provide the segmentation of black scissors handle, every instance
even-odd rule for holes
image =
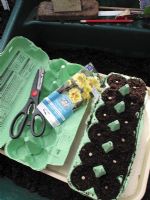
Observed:
[[[40,112],[38,109],[35,109],[34,113],[32,114],[31,125],[30,123],[31,127],[31,132],[34,137],[39,137],[43,135],[45,130],[46,125],[46,121],[44,117]],[[40,119],[41,122],[40,123],[41,127],[40,125],[40,131],[39,129],[36,133],[35,128],[35,124],[37,120],[36,118]]]
[[[13,120],[10,128],[10,136],[12,139],[16,139],[20,137],[22,133],[24,128],[26,125],[30,125],[31,129],[31,132],[34,137],[39,137],[43,135],[45,130],[46,125],[46,121],[43,115],[36,109],[33,113],[32,116],[31,121],[28,120],[28,113],[26,113],[23,111],[19,112]],[[40,121],[40,128],[37,132],[35,129],[35,126],[37,119],[37,117]],[[20,123],[19,121],[20,119]],[[17,124],[18,122],[18,126]],[[15,129],[16,127],[16,131]]]
[[[24,107],[16,116],[12,122],[10,129],[10,137],[13,139],[17,139],[22,134],[23,130],[26,125],[31,127],[31,131],[32,135],[36,137],[40,137],[44,133],[46,124],[45,118],[44,117],[36,108],[38,104],[39,98],[40,93],[42,85],[44,73],[44,70],[42,69],[38,69],[34,79],[31,91],[30,96],[27,103]],[[40,118],[41,123],[41,127],[40,131],[35,132],[35,125],[37,116],[39,118]]]
[[[10,131],[10,136],[12,139],[16,139],[21,136],[22,133],[24,128],[26,125],[30,125],[30,123],[28,119],[30,113],[30,109],[32,112],[32,108],[34,110],[35,105],[33,100],[30,97],[28,101],[22,110],[16,115],[11,124]]]
[[[12,139],[16,139],[20,137],[26,124],[28,118],[28,114],[23,111],[22,111],[20,112],[19,112],[13,120],[11,124],[10,131],[10,136]],[[18,127],[17,124],[18,120],[19,122],[19,118],[21,120],[18,124]],[[17,130],[15,130],[15,127],[17,127]]]

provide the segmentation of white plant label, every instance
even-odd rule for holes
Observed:
[[[9,4],[7,0],[1,0],[1,2],[3,6],[4,10],[10,10]]]

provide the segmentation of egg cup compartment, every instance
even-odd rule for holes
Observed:
[[[130,89],[127,83],[128,79],[126,76],[118,75],[122,82],[123,79],[123,85],[121,82],[121,87],[109,88],[106,78],[106,89],[104,89],[101,95],[101,99],[97,103],[93,103],[94,105],[89,115],[90,123],[86,122],[87,126],[84,131],[84,135],[81,142],[77,152],[68,177],[68,182],[71,188],[79,192],[83,195],[90,197],[93,199],[118,199],[125,189],[128,182],[129,177],[133,162],[135,157],[141,130],[142,128],[143,117],[144,101],[140,104],[141,108],[140,109],[139,116],[135,115],[130,117],[128,111],[126,115],[126,96],[130,95]],[[75,182],[72,182],[72,174],[77,166],[75,160],[80,158],[80,166],[84,165],[90,167],[96,170],[95,176],[94,186],[85,191],[80,188],[75,186]],[[85,145],[85,138],[89,138],[90,142],[88,141]],[[100,175],[101,170],[104,172]],[[124,77],[121,80],[120,76]],[[82,175],[79,172],[78,176]],[[108,77],[113,75],[111,73]],[[110,119],[108,115],[111,115]],[[107,117],[106,120],[103,118]],[[91,182],[94,180],[92,178]]]

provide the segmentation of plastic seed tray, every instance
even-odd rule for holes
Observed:
[[[124,1],[110,0],[99,0],[100,4],[101,5],[111,7],[117,7],[115,6],[122,7],[129,7],[129,4],[131,8],[132,7],[136,8],[137,7],[138,9],[139,5],[139,0],[133,0],[132,2],[129,0]]]
[[[62,59],[57,59],[50,62],[47,54],[43,52],[40,48],[36,47],[33,43],[26,39],[22,37],[17,37],[10,42],[7,46],[4,52],[0,55],[1,77],[1,97],[2,101],[0,118],[1,120],[0,126],[1,138],[0,143],[0,147],[6,145],[5,150],[6,154],[11,158],[26,165],[27,165],[36,170],[41,170],[45,168],[47,164],[56,165],[63,165],[68,154],[69,150],[79,126],[82,118],[86,109],[86,105],[82,106],[81,109],[77,110],[73,115],[60,126],[54,129],[47,123],[45,132],[43,136],[39,138],[32,137],[29,127],[25,127],[24,131],[20,138],[13,140],[10,139],[9,134],[10,125],[13,119],[20,110],[21,110],[28,100],[35,74],[38,68],[42,68],[45,69],[45,73],[42,91],[40,96],[40,100],[41,100],[64,83],[67,80],[82,68],[82,66],[77,64],[72,64]]]
[[[93,103],[92,114],[87,121],[87,126],[85,129],[84,135],[79,146],[68,177],[68,182],[71,188],[80,193],[93,199],[119,199],[124,191],[127,185],[129,180],[129,176],[131,171],[133,162],[136,154],[136,149],[138,145],[143,128],[143,107],[141,107],[140,112],[136,112],[138,120],[134,134],[135,135],[131,137],[132,128],[135,124],[129,119],[132,114],[130,111],[127,116],[123,114],[125,110],[125,107],[130,110],[131,108],[134,114],[134,109],[135,104],[128,107],[127,102],[126,96],[129,92],[130,88],[127,80],[130,77],[123,77],[122,75],[121,79],[122,83],[121,87],[119,87],[117,92],[113,90],[116,85],[112,82],[110,82],[110,87],[105,89],[102,94],[102,99],[95,103]],[[119,98],[118,90],[122,94]],[[108,78],[112,75],[117,75],[112,73]],[[125,130],[126,134],[122,134]],[[129,125],[123,125],[127,123]],[[118,169],[118,167],[121,163],[121,165]],[[114,102],[114,97],[115,99],[115,105]],[[133,90],[135,88],[132,86]],[[117,154],[117,149],[119,150]],[[120,82],[120,76],[119,79]]]
[[[109,23],[99,24],[83,24],[78,21],[74,22],[70,21],[42,21],[38,20],[37,11],[37,5],[34,5],[23,26],[25,30],[22,34],[33,40],[38,44],[40,42],[40,46],[41,45],[49,51],[50,47],[54,46],[55,47],[71,47],[86,48],[84,47],[95,48],[103,51],[110,52],[125,55],[131,57],[131,56],[140,57],[150,57],[150,50],[149,46],[146,41],[149,41],[149,37],[150,33],[149,29],[144,27],[142,19],[133,23],[128,24],[118,24],[120,23],[114,24]],[[122,1],[102,0],[104,1],[99,1],[101,10],[101,6],[108,6],[108,7],[112,6],[135,7],[139,8],[140,6],[138,0],[132,1]],[[61,32],[61,37],[58,36],[57,32]],[[39,30],[43,29],[44,26],[44,30],[41,35],[41,33]],[[37,30],[36,37],[34,34],[36,29]],[[37,34],[40,36],[40,41],[38,39]],[[74,37],[74,33],[76,33],[76,37]],[[91,39],[91,33],[93,37]]]
[[[53,46],[64,47],[76,47],[80,48],[87,47],[99,49],[103,51],[107,51],[128,56],[145,57],[150,57],[150,49],[148,44],[150,32],[149,29],[144,27],[142,20],[136,21],[132,24],[108,24],[110,23],[102,24],[97,24],[93,25],[86,24],[82,24],[78,21],[74,23],[70,22],[46,22],[37,20],[37,0],[28,1],[16,0],[15,6],[11,15],[8,23],[2,38],[0,41],[0,51],[4,48],[8,41],[12,36],[20,35],[24,36],[41,45],[48,50]],[[132,7],[139,8],[140,6],[138,0],[132,1],[127,0],[121,1],[104,0],[100,2],[100,6],[115,6]],[[57,36],[60,31],[61,33],[61,37]],[[73,37],[75,32],[77,37]],[[91,39],[91,34],[92,34],[94,39]],[[41,29],[44,30],[41,35]],[[111,32],[111,37],[109,36]],[[103,38],[102,40],[98,38]]]

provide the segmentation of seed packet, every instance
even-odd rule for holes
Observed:
[[[60,125],[62,123],[77,109],[84,103],[91,99],[94,96],[98,97],[99,93],[101,90],[101,85],[99,77],[95,74],[85,69],[84,69],[77,73],[70,79],[61,87],[51,93],[50,95],[43,99],[43,101],[38,105],[38,109],[43,115],[51,125],[52,127],[56,127]]]

